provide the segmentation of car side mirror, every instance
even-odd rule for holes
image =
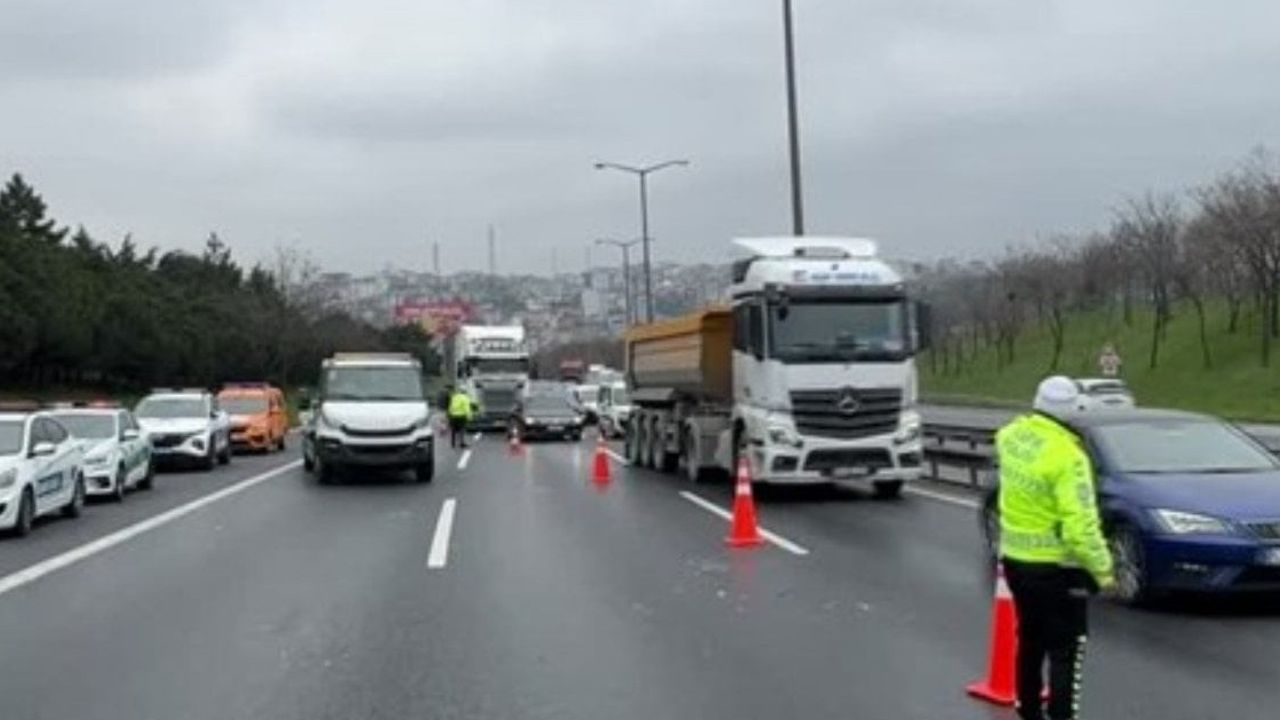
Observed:
[[[30,453],[30,457],[43,457],[53,455],[56,451],[56,445],[51,442],[40,442],[33,447]]]
[[[130,428],[122,431],[121,436],[121,440],[128,441],[137,440],[140,436],[139,430]]]

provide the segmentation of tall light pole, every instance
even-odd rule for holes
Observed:
[[[790,176],[793,234],[801,237],[804,233],[804,219],[801,180],[801,167],[795,72],[792,14],[792,0],[783,0],[784,45],[790,166]]]
[[[643,267],[645,287],[646,322],[653,322],[653,304],[649,235],[648,224],[647,176],[662,169],[677,166],[688,166],[688,160],[678,159],[666,161],[645,167],[635,167],[609,162],[598,162],[594,164],[597,170],[612,169],[636,175],[639,179],[641,222],[641,238],[643,250]]]
[[[630,327],[634,318],[632,307],[631,277],[629,255],[629,249],[644,238],[638,238],[628,241],[621,241],[609,239],[595,239],[595,245],[610,245],[621,249],[623,262],[625,324]]]

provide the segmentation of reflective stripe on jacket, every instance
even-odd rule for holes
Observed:
[[[1111,578],[1112,560],[1102,530],[1097,508],[1092,465],[1079,437],[1067,427],[1046,415],[1034,414],[1017,418],[997,432],[996,447],[1000,468],[999,503],[1001,523],[1000,554],[1013,560],[1081,566],[1102,585]]]

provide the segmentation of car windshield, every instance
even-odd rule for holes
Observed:
[[[20,421],[9,420],[0,422],[0,456],[20,454],[23,445],[24,423]]]
[[[245,396],[234,396],[232,397],[222,397],[218,400],[223,410],[232,415],[252,415],[266,413],[268,409],[268,402],[265,397]]]
[[[421,402],[425,397],[420,372],[413,366],[349,366],[330,368],[325,374],[322,385],[322,396],[324,400],[339,401],[406,401]]]
[[[523,358],[472,358],[469,363],[473,374],[522,374],[527,373],[529,364],[527,359]]]
[[[859,360],[893,359],[902,357],[908,349],[906,304],[902,300],[845,302],[792,302],[771,306],[769,326],[770,356],[785,362],[796,363]]]
[[[628,391],[625,386],[615,386],[612,391],[611,400],[613,405],[626,405],[630,403]]]
[[[1228,425],[1214,421],[1191,420],[1142,422],[1103,425],[1091,431],[1111,467],[1121,472],[1138,473],[1234,473],[1273,470],[1280,466],[1271,455]]]
[[[52,415],[64,426],[71,436],[80,439],[107,439],[116,437],[116,423],[114,415],[97,413],[56,413]]]
[[[1090,395],[1126,395],[1130,394],[1128,388],[1124,383],[1117,381],[1104,381],[1084,384],[1083,391]]]
[[[204,400],[199,398],[172,398],[150,397],[143,400],[136,408],[135,413],[139,418],[154,419],[199,418],[206,416],[208,412],[208,408]]]
[[[575,410],[567,397],[556,395],[539,395],[526,398],[524,402],[524,412],[531,414],[553,414],[566,415],[575,414]]]

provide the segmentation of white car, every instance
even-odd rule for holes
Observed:
[[[599,391],[598,402],[598,420],[600,431],[606,438],[622,438],[625,434],[625,428],[632,412],[632,408],[627,387],[624,382],[617,382],[602,386]]]
[[[29,533],[36,518],[60,511],[69,518],[81,514],[85,496],[85,486],[81,468],[84,451],[62,425],[44,412],[27,410],[0,411],[0,528],[22,537]]]
[[[154,476],[151,444],[142,434],[138,425],[130,412],[120,408],[94,407],[75,407],[50,411],[51,416],[65,427],[75,440],[79,441],[84,452],[83,471],[87,496],[107,496],[118,502],[123,500],[126,490],[152,488]]]
[[[221,410],[214,395],[202,389],[187,390],[157,390],[143,399],[133,411],[143,433],[151,443],[154,460],[181,460],[194,461],[206,470],[211,470],[216,463],[227,464],[231,458],[231,423],[229,415]]]
[[[1083,378],[1074,380],[1081,393],[1079,410],[1106,409],[1127,409],[1134,408],[1136,403],[1133,395],[1127,386],[1122,380],[1115,378]]]

